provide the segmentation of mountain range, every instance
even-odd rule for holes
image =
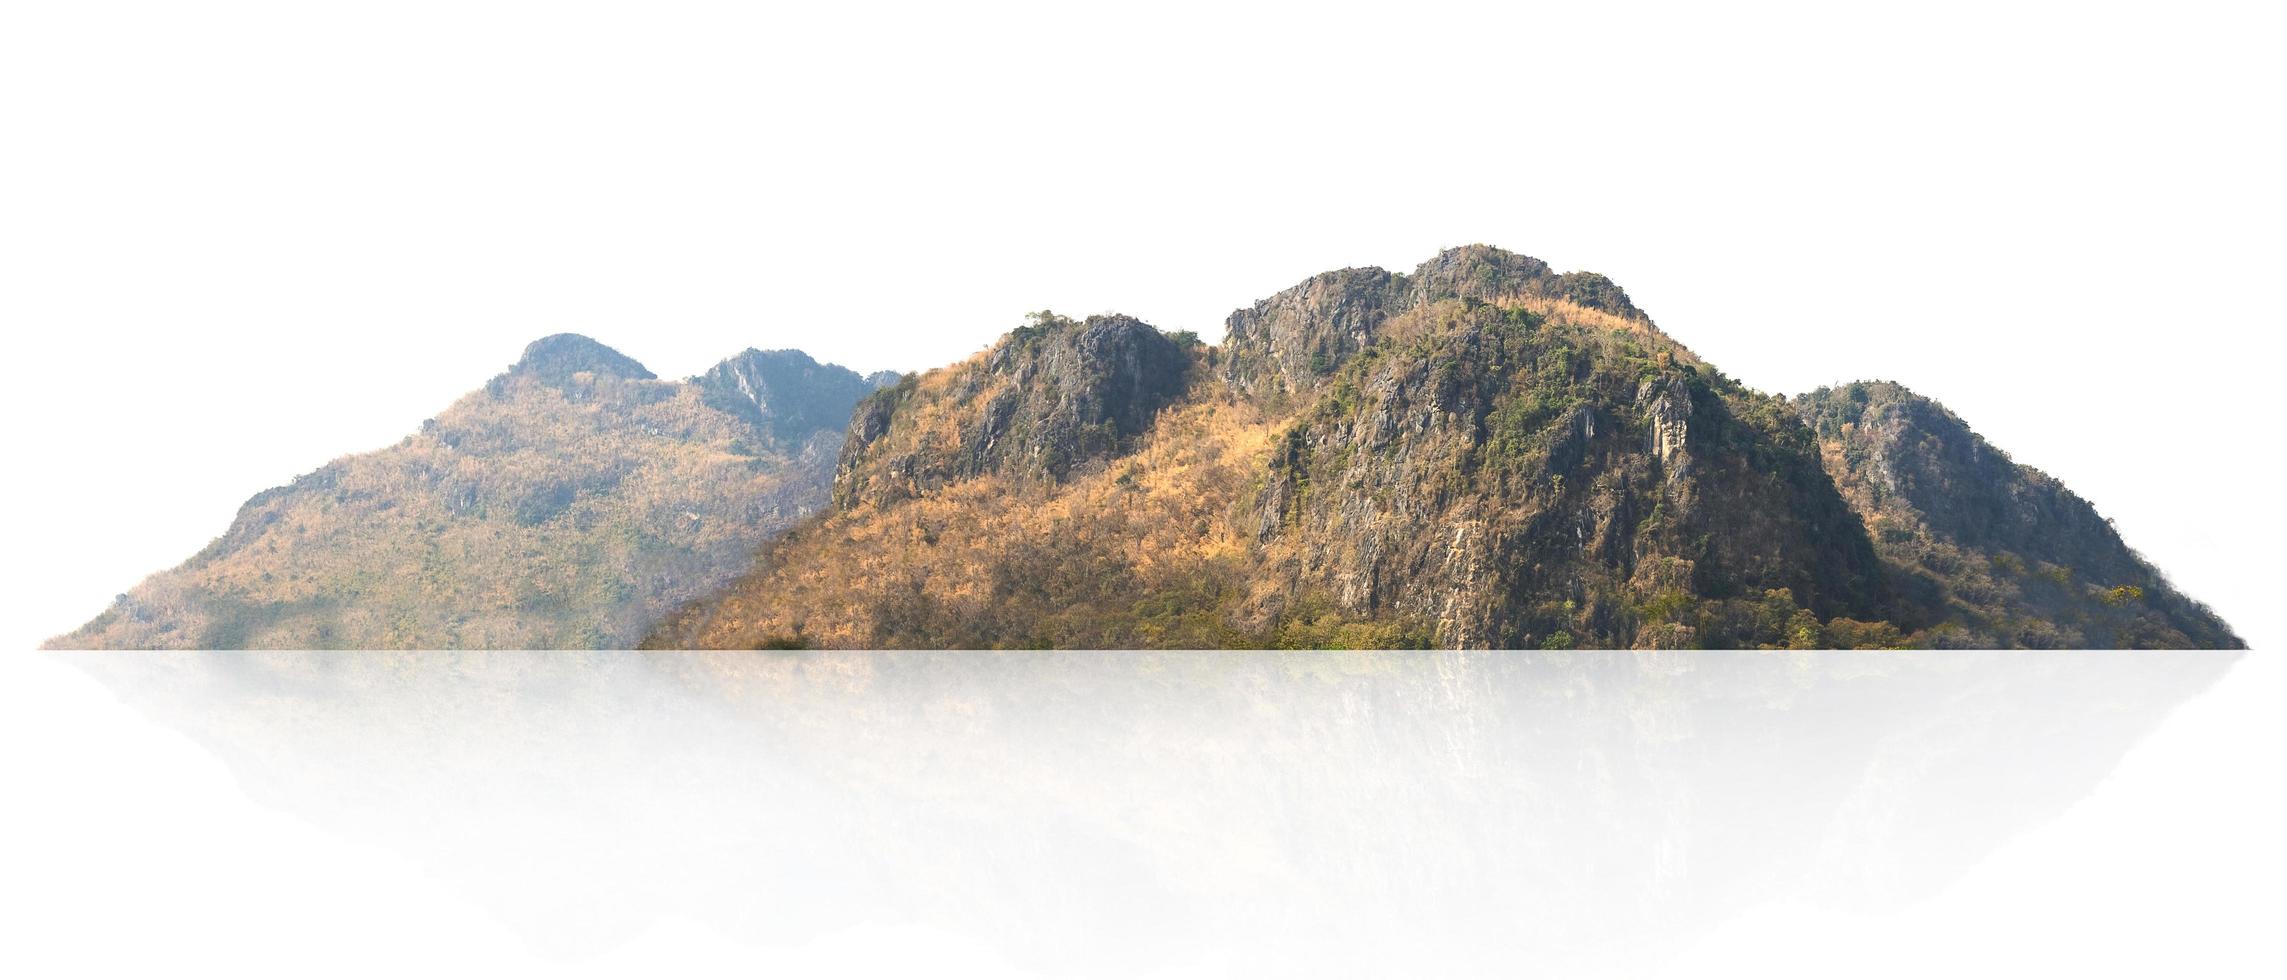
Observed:
[[[225,533],[180,566],[148,578],[85,626],[50,643],[65,648],[608,648],[632,646],[678,605],[716,590],[749,567],[754,548],[824,504],[845,422],[859,398],[896,376],[865,377],[794,351],[746,351],[687,381],[661,381],[636,361],[589,338],[566,334],[534,341],[516,363],[388,449],[344,457],[248,500]]]
[[[2047,475],[2014,462],[1943,407],[1889,381],[1850,384],[1791,398],[1745,387],[1670,338],[1611,280],[1483,245],[1447,250],[1408,273],[1351,268],[1319,275],[1231,314],[1219,346],[1115,314],[1076,319],[1041,312],[967,361],[918,374],[862,377],[791,352],[747,352],[688,382],[658,382],[632,360],[584,338],[556,336],[394,449],[345,459],[250,501],[228,533],[181,568],[153,577],[59,646],[805,647],[2238,647],[2231,629],[2134,553],[2093,508]]]

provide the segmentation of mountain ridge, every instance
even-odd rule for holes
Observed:
[[[530,343],[516,363],[391,447],[342,457],[248,499],[225,532],[182,564],[149,577],[80,629],[48,641],[48,647],[357,648],[514,647],[627,647],[670,609],[743,571],[755,546],[823,503],[849,409],[875,382],[789,351],[771,403],[731,412],[708,401],[718,391],[698,382],[661,381],[637,361],[585,335],[557,333]]]
[[[1666,333],[1611,279],[1480,244],[1444,250],[1405,273],[1365,266],[1320,273],[1230,313],[1220,345],[1113,312],[1076,319],[1041,311],[964,361],[923,372],[861,375],[794,350],[745,349],[682,381],[664,381],[621,351],[578,333],[542,336],[504,371],[391,448],[343,457],[250,498],[222,536],[50,646],[357,647],[1373,647],[1624,648],[2245,646],[2216,614],[2178,591],[2085,500],[1989,443],[1945,407],[1893,382],[1852,382],[1790,398],[1743,386]]]
[[[1856,454],[1795,401],[1743,387],[1661,331],[1612,280],[1482,245],[1445,250],[1407,274],[1361,267],[1321,273],[1231,314],[1223,345],[1182,348],[1185,361],[1131,370],[1120,382],[1161,396],[1148,427],[1075,415],[1075,430],[1118,438],[1062,438],[1043,414],[1013,412],[1070,383],[1014,367],[1033,346],[1065,344],[1101,320],[1036,319],[965,363],[916,375],[860,405],[838,466],[834,507],[761,550],[756,567],[724,593],[683,608],[646,642],[661,646],[964,646],[1365,645],[1682,647],[1976,645],[2242,645],[2227,627],[2122,546],[2087,545],[2112,558],[2082,569],[2028,564],[2059,588],[2002,593],[1980,586],[1959,561],[1937,569],[1867,531],[1869,517],[1894,530],[1901,514],[1880,509],[1845,464]],[[2087,505],[2061,489],[2027,534],[2096,535]],[[1983,543],[1986,564],[2023,565],[2023,537]],[[1020,456],[1057,465],[1008,470],[1000,439],[1015,431]],[[1977,471],[2009,487],[2046,485],[2013,469]]]
[[[1906,602],[1921,607],[1926,618],[1950,623],[1933,645],[1978,647],[2000,645],[2058,649],[2103,644],[2108,637],[2125,646],[2239,646],[2240,640],[2206,607],[2180,594],[2161,572],[2126,545],[2108,519],[2046,472],[2016,462],[1944,406],[1893,381],[1864,381],[1816,389],[1794,403],[1817,435],[1829,474],[1869,525],[1874,545],[1895,571]]]

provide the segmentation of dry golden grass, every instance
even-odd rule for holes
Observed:
[[[991,475],[960,481],[884,507],[866,504],[806,524],[764,549],[759,566],[713,606],[693,610],[667,635],[701,647],[747,647],[790,642],[843,647],[919,641],[892,621],[918,600],[948,619],[1009,624],[1035,616],[1044,634],[985,630],[965,637],[978,645],[1015,645],[1041,638],[1064,646],[1153,645],[1170,638],[1130,614],[1137,602],[1174,591],[1197,597],[1238,572],[1250,542],[1233,521],[1232,491],[1263,465],[1274,424],[1249,405],[1210,394],[1166,410],[1131,454],[1084,467],[1061,485]],[[1094,610],[1032,610],[1022,577],[1029,570],[1058,577],[1104,575],[1127,587],[1110,594],[1079,584]],[[1101,614],[1118,628],[1092,629],[1088,614]],[[1088,568],[1057,564],[1059,556],[1072,557]]]
[[[1124,454],[1083,465],[1060,483],[989,474],[932,486],[910,480],[902,489],[915,497],[883,503],[879,493],[803,526],[763,549],[756,569],[716,599],[684,610],[654,638],[661,645],[716,647],[801,646],[1122,646],[1422,642],[1437,610],[1425,608],[1365,628],[1335,600],[1347,588],[1329,569],[1374,534],[1374,528],[1314,525],[1310,542],[1260,537],[1260,498],[1276,447],[1328,394],[1322,390],[1300,399],[1253,399],[1231,389],[1205,365],[1222,351],[1200,351],[1191,390]],[[1583,343],[1678,361],[1697,360],[1647,323],[1532,292],[1482,301],[1447,300],[1419,305],[1382,323],[1377,346],[1388,351],[1514,310],[1563,328]],[[919,377],[885,433],[868,450],[869,461],[958,451],[976,413],[1016,381],[989,369],[990,351]],[[1440,445],[1420,456],[1420,466],[1454,469],[1474,445]],[[1471,519],[1472,525],[1529,520],[1531,511],[1513,508]],[[869,480],[891,479],[869,462]]]
[[[696,388],[672,383],[576,378],[567,393],[525,377],[511,377],[499,395],[472,393],[396,447],[340,458],[300,485],[252,501],[230,533],[198,558],[148,579],[88,626],[57,641],[62,647],[527,648],[630,646],[673,607],[718,587],[749,566],[751,552],[767,535],[808,515],[830,477],[837,434],[784,452],[757,447],[752,428],[703,404]]]

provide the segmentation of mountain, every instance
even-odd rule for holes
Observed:
[[[1796,408],[1817,436],[1828,473],[1865,525],[1899,592],[1900,614],[1911,621],[1936,624],[1923,637],[1934,646],[2063,648],[2100,647],[2235,647],[2241,643],[2217,616],[2174,590],[2162,575],[2127,546],[2093,507],[2041,471],[2015,463],[1941,405],[1891,382],[1862,382],[1813,392],[1796,401]]]
[[[1324,273],[1231,315],[1220,347],[1118,315],[1075,320],[1044,313],[965,362],[905,379],[859,404],[837,463],[832,509],[762,547],[755,568],[717,595],[687,605],[646,642],[659,646],[1161,647],[1166,646],[1732,647],[1958,645],[2239,646],[2222,621],[2174,591],[2075,496],[1989,447],[1941,409],[1894,386],[1789,399],[1745,388],[1666,335],[1611,280],[1483,245],[1445,251],[1408,274],[1368,268]]]
[[[748,567],[755,547],[825,504],[844,427],[858,399],[895,376],[866,378],[795,351],[746,351],[690,382],[660,381],[637,361],[584,336],[561,334],[532,342],[517,363],[389,449],[341,458],[247,501],[226,533],[183,564],[147,579],[84,627],[50,643],[63,648],[582,648],[631,646],[674,607],[714,591]]]

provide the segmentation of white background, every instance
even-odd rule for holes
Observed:
[[[901,5],[14,2],[0,8],[0,319],[10,351],[5,641],[22,647],[83,622],[144,574],[181,560],[221,531],[242,499],[341,454],[390,444],[551,331],[588,332],[672,378],[748,347],[798,347],[861,370],[929,368],[980,348],[1031,310],[1120,311],[1219,338],[1224,314],[1313,273],[1354,264],[1406,269],[1446,246],[1481,241],[1612,276],[1672,334],[1745,382],[1772,392],[1880,376],[1937,397],[2019,460],[2051,471],[2117,521],[2125,537],[2260,648],[2275,640],[2280,311],[2283,40],[2275,7],[2230,3],[1679,4]],[[2277,772],[2257,746],[2279,744],[2280,673],[2257,655],[2046,835],[2012,844],[1912,923],[1874,927],[1809,910],[1760,910],[1705,946],[1706,967],[1820,976],[1820,950],[1939,970],[1960,949],[2004,974],[2246,964],[2277,917]],[[238,798],[219,768],[60,667],[11,667],[8,738],[58,786],[82,785],[94,823],[11,802],[17,842],[115,835],[174,873],[166,905],[139,905],[89,942],[127,941],[214,887],[268,897],[285,931],[330,921],[291,897],[346,861],[384,876],[349,914],[405,914],[405,931],[476,961],[523,955],[428,881]],[[2090,876],[2195,900],[2098,907]],[[633,952],[704,957],[709,939],[667,932]],[[1996,934],[1992,914],[2035,915],[2030,932]]]
[[[2010,682],[2026,653],[1951,660],[1922,654],[1699,655],[1591,684],[1548,656],[1492,655],[1518,665],[1530,709],[1497,716],[1350,685],[1369,707],[1321,691],[1306,669],[1278,688],[1203,689],[1108,653],[1053,669],[997,670],[989,693],[950,669],[949,701],[909,681],[872,688],[861,705],[833,701],[855,672],[832,667],[793,687],[662,683],[627,657],[554,652],[537,661],[451,657],[282,673],[272,687],[227,655],[31,654],[0,661],[0,974],[165,976],[205,963],[245,976],[1031,976],[1045,950],[1078,946],[1060,969],[1137,977],[1117,933],[1095,953],[1081,928],[1121,917],[1170,934],[1142,975],[1252,978],[1281,972],[1226,966],[1233,957],[1307,957],[1323,945],[1379,965],[1349,971],[1315,961],[1284,976],[1389,976],[1388,963],[1423,962],[1406,975],[1447,976],[1449,958],[1519,974],[1613,976],[1784,978],[2275,978],[2283,974],[2287,803],[2277,765],[2287,664],[2257,652],[2192,699],[2152,698],[2173,714],[2133,745],[2114,742],[2094,719],[2144,701],[2118,657],[2080,652],[2081,671],[2046,674],[2055,690]],[[1884,679],[1894,701],[1923,704],[1886,722],[1837,713],[1824,696],[1788,702],[1789,676],[1848,699],[1847,675],[1899,661],[1956,665]],[[1412,778],[1482,752],[1490,729],[1530,736],[1504,767],[1449,786]],[[1934,896],[1855,901],[1847,881],[1919,876],[1932,861]],[[1491,941],[1515,934],[1594,951],[1484,963]],[[755,906],[800,912],[806,895],[840,925],[781,936]],[[1456,918],[1410,942],[1400,927],[1417,900]],[[857,851],[836,842],[835,821],[898,829]],[[1386,723],[1427,743],[1350,737]],[[1695,684],[1692,663],[1747,684]],[[1609,925],[1565,915],[1567,902],[1611,917]],[[1474,860],[1497,862],[1499,882],[1468,874]],[[1549,858],[1517,864],[1517,839]],[[773,778],[808,761],[817,779]],[[1250,711],[1196,710],[1237,697]],[[1760,838],[1764,818],[1794,833]],[[743,697],[755,715],[719,714]]]

